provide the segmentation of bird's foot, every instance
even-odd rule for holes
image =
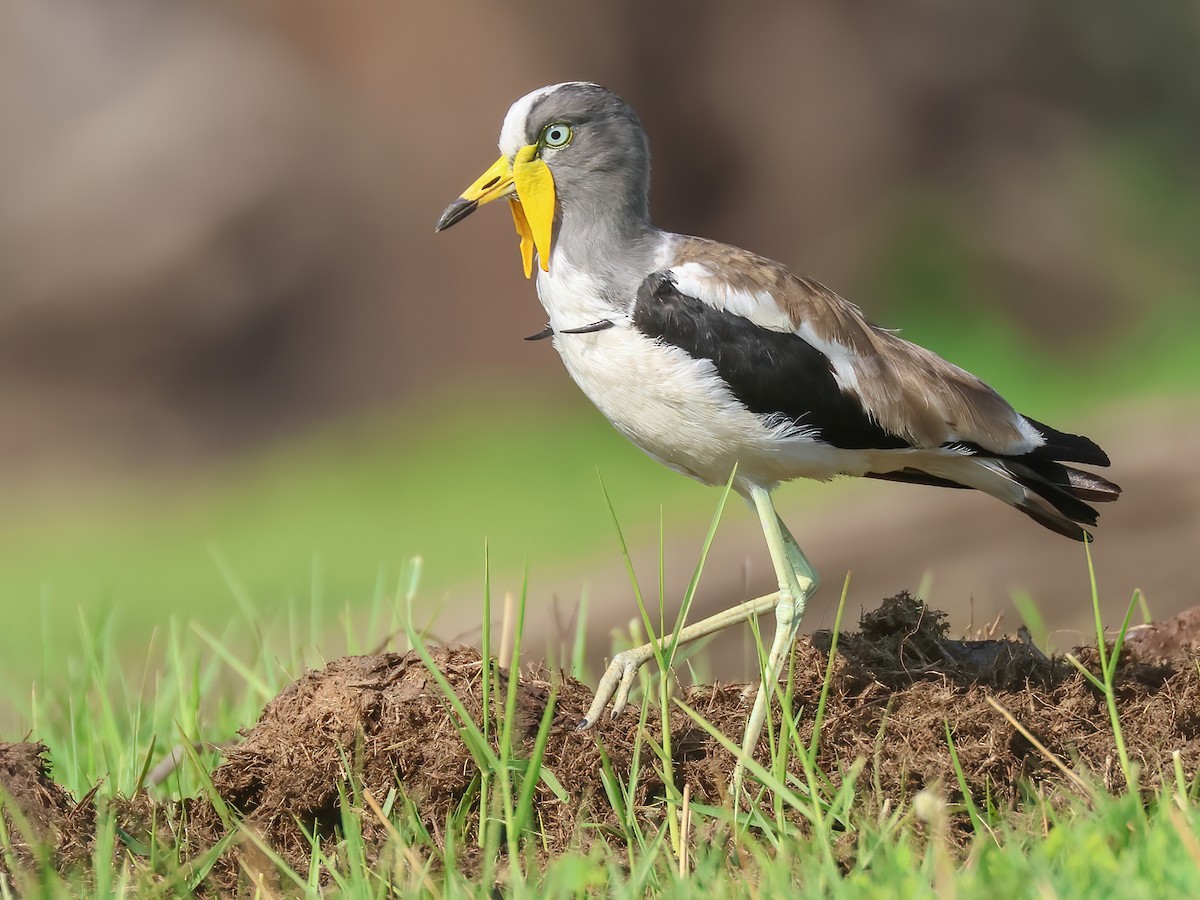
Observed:
[[[627,704],[629,694],[638,671],[652,656],[652,648],[649,645],[623,651],[614,656],[599,683],[592,703],[588,710],[584,719],[578,724],[578,730],[587,730],[595,726],[611,699],[612,705],[610,718],[616,719],[624,710]]]

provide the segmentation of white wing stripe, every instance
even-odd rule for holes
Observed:
[[[793,325],[789,316],[779,305],[772,294],[767,291],[749,292],[734,288],[701,263],[689,262],[670,268],[669,273],[681,293],[700,300],[717,309],[746,318],[760,327],[781,332],[793,332]]]
[[[824,340],[817,335],[810,323],[804,322],[795,330],[796,334],[824,355],[829,360],[837,384],[843,391],[852,393],[861,398],[857,366],[863,363],[851,350],[836,342]]]

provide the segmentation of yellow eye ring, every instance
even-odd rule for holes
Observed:
[[[573,130],[569,124],[559,122],[549,124],[542,130],[540,142],[543,147],[556,150],[566,147],[573,138]]]

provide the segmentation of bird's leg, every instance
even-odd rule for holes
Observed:
[[[619,653],[614,656],[599,683],[592,703],[579,728],[585,730],[594,726],[610,699],[614,702],[610,717],[616,718],[623,711],[636,674],[639,668],[654,657],[656,649],[670,644],[674,639],[671,634],[660,639]],[[766,612],[779,607],[781,595],[773,593],[744,602],[684,628],[678,634],[678,646],[707,636]]]
[[[794,644],[808,599],[818,589],[819,579],[798,545],[774,509],[768,489],[752,485],[750,492],[761,522],[780,586],[775,612],[776,622],[775,633],[752,710],[745,729],[742,745],[743,758],[750,758],[757,744],[765,719],[771,693],[780,676],[784,662]],[[740,795],[742,768],[740,761],[734,772],[733,785],[735,798]]]

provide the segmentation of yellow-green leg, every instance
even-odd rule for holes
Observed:
[[[819,579],[798,545],[774,509],[769,489],[753,486],[749,492],[760,519],[779,585],[779,591],[747,601],[682,629],[678,643],[683,645],[774,609],[776,628],[754,704],[743,736],[742,749],[744,756],[751,757],[762,730],[770,697],[795,640],[808,600],[819,586]],[[658,642],[652,642],[616,654],[598,685],[593,701],[579,728],[585,730],[593,727],[611,700],[611,717],[619,716],[626,705],[629,693],[639,668],[654,657],[656,647],[673,639],[669,635]],[[735,769],[733,785],[735,798],[740,793],[743,768],[740,763]]]
[[[751,486],[750,493],[761,523],[779,584],[778,600],[775,609],[776,628],[754,704],[743,735],[742,752],[745,759],[752,756],[763,727],[770,698],[795,641],[808,599],[819,587],[819,579],[793,537],[775,511],[768,488]],[[735,801],[740,795],[743,768],[740,762],[734,771],[733,786]]]

